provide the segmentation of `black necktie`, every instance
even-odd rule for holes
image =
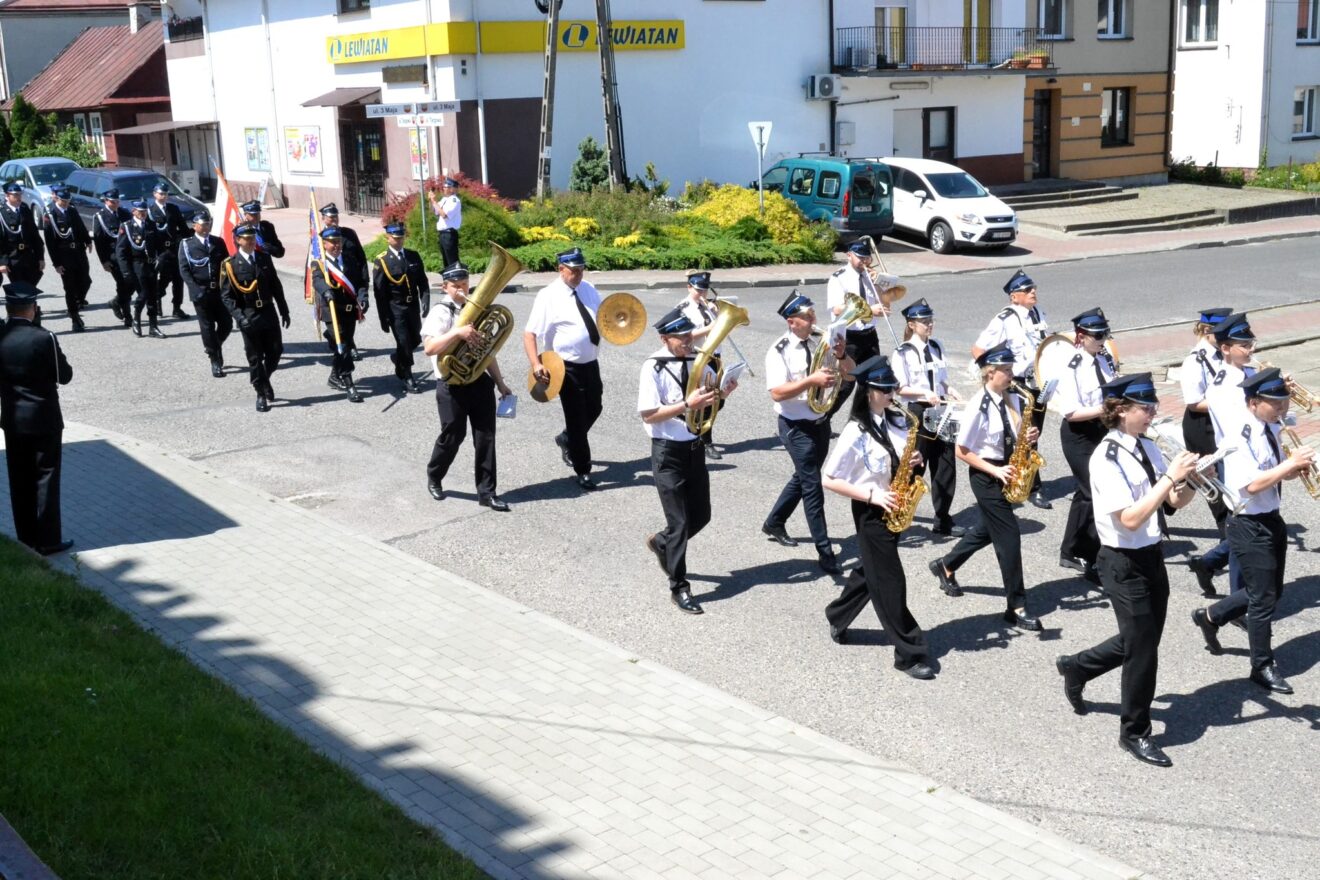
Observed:
[[[681,360],[680,375],[680,383],[681,389],[685,395],[690,376],[689,366],[690,362],[686,359]]]
[[[1104,354],[1098,354],[1093,358],[1093,363],[1097,379],[1100,386],[1103,386],[1107,380],[1104,374],[1101,364],[1101,358]]]
[[[1274,434],[1270,429],[1268,425],[1263,426],[1264,433],[1275,459],[1276,465],[1281,463],[1285,460],[1280,447]],[[1282,495],[1283,482],[1276,483],[1280,500]]]
[[[593,345],[598,345],[600,341],[599,331],[595,321],[588,310],[579,298],[575,288],[571,292],[578,310],[584,322],[590,340]]]
[[[1003,426],[1003,441],[1004,457],[1005,461],[1011,460],[1014,451],[1016,439],[1008,414],[1005,400],[1001,398],[998,404],[998,407]]]
[[[1152,463],[1146,455],[1140,438],[1136,438],[1134,450],[1136,456],[1152,487],[1156,484],[1157,480]],[[1165,515],[1162,504],[1157,512],[1159,528],[1162,535],[1167,533]]]
[[[880,420],[879,430],[880,442],[890,456],[891,466],[890,470],[891,478],[898,467],[898,454],[893,444],[890,436],[886,417],[882,416]]]
[[[924,350],[924,360],[927,365],[926,370],[929,385],[933,394],[937,392],[935,380],[935,370],[929,344],[928,342]]]

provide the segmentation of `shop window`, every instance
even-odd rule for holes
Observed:
[[[1317,102],[1320,98],[1320,86],[1297,88],[1294,94],[1294,109],[1293,114],[1292,137],[1296,139],[1312,138],[1320,136],[1316,124],[1316,108]]]
[[[1129,0],[1098,0],[1097,25],[1097,35],[1101,38],[1125,38],[1129,36],[1128,27],[1127,4]]]
[[[793,170],[789,182],[789,195],[811,195],[815,181],[815,170],[810,168],[798,168]]]
[[[338,0],[338,11],[341,13],[349,13],[367,9],[370,7],[370,0]]]
[[[1182,28],[1182,42],[1183,46],[1210,44],[1216,43],[1218,39],[1218,18],[1219,0],[1181,0]]]
[[[1297,42],[1320,42],[1320,0],[1298,0]]]
[[[1129,88],[1118,89],[1106,89],[1102,91],[1101,126],[1101,146],[1131,146],[1130,113],[1133,89]]]
[[[1066,35],[1066,19],[1065,0],[1038,0],[1038,26],[1043,37],[1063,39]]]

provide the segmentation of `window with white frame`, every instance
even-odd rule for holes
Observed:
[[[1297,0],[1298,11],[1297,30],[1297,42],[1320,42],[1320,0]]]
[[[1115,88],[1102,90],[1102,102],[1100,118],[1101,126],[1101,145],[1107,147],[1132,145],[1130,119],[1130,113],[1132,102],[1133,88]]]
[[[1292,137],[1296,139],[1320,137],[1316,124],[1316,106],[1320,98],[1320,86],[1313,86],[1295,89],[1293,114]]]
[[[1218,39],[1218,22],[1219,0],[1181,0],[1182,26],[1182,45],[1214,44]]]
[[[1129,36],[1128,29],[1127,0],[1098,0],[1097,23],[1097,35],[1101,38],[1124,38]]]
[[[1066,19],[1065,0],[1038,0],[1038,26],[1043,37],[1063,38],[1067,35],[1065,31]]]

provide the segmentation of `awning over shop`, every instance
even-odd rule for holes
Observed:
[[[216,125],[216,121],[164,121],[133,126],[114,130],[106,133],[116,135],[142,135],[189,128],[193,128]]]
[[[380,97],[380,87],[366,87],[338,88],[302,103],[302,107],[339,107],[356,103],[365,103],[369,100],[378,101]]]

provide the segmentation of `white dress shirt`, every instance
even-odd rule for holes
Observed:
[[[684,360],[690,370],[692,358],[677,360],[663,347],[643,361],[640,369],[637,408],[639,414],[662,407],[682,403],[686,397],[686,390],[681,383]],[[642,421],[642,426],[651,438],[677,441],[691,441],[698,438],[686,427],[686,412],[653,424]],[[715,382],[716,374],[709,364],[705,369],[705,377],[708,383]]]
[[[693,323],[695,330],[710,325],[714,320],[717,314],[717,310],[714,304],[697,301],[688,296],[676,306]],[[714,352],[718,356],[721,352],[722,346]],[[698,340],[698,345],[704,345],[704,341]]]
[[[1016,441],[1016,427],[1020,422],[1021,401],[1016,394],[997,395],[985,387],[972,396],[965,409],[956,442],[984,459],[993,460],[1005,460],[1005,433],[1006,429]],[[1006,409],[1010,414],[1008,426],[1003,424],[999,407],[1000,400],[1006,401]],[[1014,419],[1012,414],[1017,414],[1018,418]]]
[[[884,492],[890,490],[893,467],[889,453],[880,442],[876,441],[854,418],[844,426],[822,469],[823,476],[842,480],[864,491]],[[907,439],[907,429],[900,428],[882,416],[870,415],[878,427],[887,431],[896,455],[902,455]]]
[[[423,339],[440,337],[452,329],[456,319],[462,308],[453,298],[446,294],[441,297],[423,320],[420,333]]]
[[[1207,388],[1205,396],[1215,434],[1216,446],[1222,445],[1228,436],[1230,444],[1243,423],[1250,415],[1246,405],[1245,391],[1239,385],[1257,371],[1252,367],[1237,367],[1221,361],[1220,368]]]
[[[800,380],[810,374],[810,363],[817,346],[827,343],[820,337],[812,336],[803,341],[790,331],[784,333],[768,350],[765,357],[766,388],[772,389],[789,382]],[[816,421],[826,417],[811,410],[807,401],[809,388],[804,390],[796,397],[774,403],[775,412],[786,419]]]
[[[1036,349],[1044,338],[1048,327],[1043,310],[1038,307],[1028,308],[1010,304],[993,318],[976,339],[974,346],[987,351],[1002,342],[1007,341],[1014,355],[1013,374],[1021,377],[1033,371]]]
[[[1180,371],[1180,384],[1185,405],[1190,405],[1202,402],[1206,397],[1207,391],[1217,372],[1223,364],[1220,354],[1211,340],[1202,338],[1183,360]]]
[[[1061,413],[1066,417],[1081,409],[1099,406],[1103,398],[1100,376],[1097,372],[1097,364],[1106,382],[1114,378],[1116,373],[1106,352],[1094,357],[1079,348],[1066,364],[1055,392],[1056,405]]]
[[[1094,520],[1100,543],[1110,548],[1137,549],[1158,543],[1162,538],[1157,510],[1135,529],[1126,529],[1120,519],[1121,513],[1142,498],[1151,488],[1151,482],[1135,452],[1138,440],[1157,478],[1166,470],[1166,463],[1154,442],[1115,429],[1109,432],[1092,454],[1089,465]]]
[[[557,278],[536,295],[525,330],[536,335],[541,351],[553,351],[561,356],[565,362],[587,363],[597,360],[599,346],[592,344],[584,321],[573,296],[573,291],[561,278]],[[595,321],[601,300],[599,292],[588,282],[582,281],[576,289],[577,296]]]
[[[446,195],[440,199],[438,203],[436,229],[440,230],[451,229],[456,230],[460,229],[462,221],[462,206],[460,198],[456,195]],[[440,214],[441,209],[446,215]]]
[[[937,340],[932,339],[925,343],[914,335],[895,350],[891,365],[899,381],[900,388],[913,387],[930,391],[942,398],[948,395],[948,372],[942,346]],[[932,360],[928,362],[924,358],[929,349]]]
[[[1254,495],[1246,492],[1246,487],[1259,478],[1262,472],[1273,468],[1281,463],[1265,434],[1268,430],[1274,438],[1276,444],[1280,444],[1278,425],[1268,425],[1249,412],[1240,423],[1235,436],[1229,436],[1229,442],[1236,442],[1236,448],[1224,458],[1224,484],[1229,491],[1224,500],[1231,510],[1238,503],[1245,503],[1242,514],[1261,514],[1279,510],[1282,482]]]
[[[828,281],[826,294],[827,306],[831,313],[831,321],[834,309],[843,307],[845,303],[845,295],[851,293],[860,295],[870,307],[881,303],[877,290],[865,270],[860,272],[849,265],[834,272]],[[874,315],[849,325],[848,330],[855,331],[874,329],[875,325]]]

